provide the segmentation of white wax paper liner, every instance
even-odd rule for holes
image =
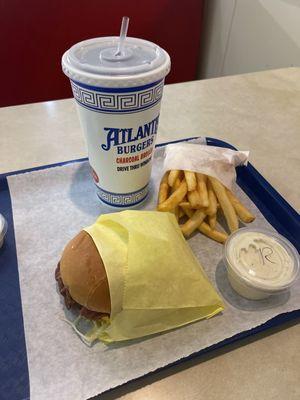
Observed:
[[[80,229],[93,223],[100,214],[112,211],[98,201],[90,174],[89,162],[80,162],[8,177],[13,213],[25,335],[30,383],[30,400],[58,399],[63,400],[84,400],[181,359],[230,337],[258,326],[280,314],[298,309],[300,302],[300,281],[288,292],[258,302],[244,299],[234,292],[228,281],[223,258],[223,246],[200,234],[196,234],[187,241],[201,263],[210,281],[226,303],[224,312],[210,319],[194,323],[162,334],[150,336],[142,340],[134,340],[127,344],[107,346],[100,342],[90,348],[83,344],[78,336],[64,320],[71,315],[64,306],[54,278],[54,271],[66,243],[77,234]],[[163,167],[163,147],[155,150],[152,174],[152,194],[140,208],[147,210],[154,210],[156,206],[158,189]],[[234,191],[239,199],[256,217],[251,227],[274,230],[253,203],[241,189],[235,185]]]
[[[247,165],[249,155],[249,151],[237,151],[225,148],[204,145],[196,143],[181,142],[173,144],[167,145],[165,149],[165,156],[163,168],[163,174],[169,170],[174,170],[178,169],[183,170],[187,170],[202,173],[219,179],[227,188],[232,190],[236,177],[235,167],[241,165]]]

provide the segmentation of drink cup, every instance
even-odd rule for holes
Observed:
[[[152,159],[157,133],[161,101],[165,77],[170,69],[170,58],[166,51],[153,43],[137,38],[127,37],[123,44],[122,51],[118,51],[119,37],[102,37],[84,41],[76,44],[67,51],[62,58],[62,64],[63,72],[69,77],[81,124],[87,144],[89,161],[94,181],[97,187],[97,195],[102,202],[110,206],[124,208],[135,206],[145,200],[147,196],[152,164]]]

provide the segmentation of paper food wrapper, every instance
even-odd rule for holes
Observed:
[[[208,280],[201,266],[183,237],[174,215],[170,213],[163,213],[152,211],[124,211],[119,213],[102,215],[95,224],[85,229],[91,235],[104,263],[110,288],[111,304],[110,324],[101,331],[99,339],[105,342],[121,341],[140,337],[172,329],[202,319],[211,317],[223,310],[223,304],[220,298]]]
[[[235,167],[241,165],[247,165],[249,155],[249,151],[237,151],[225,148],[204,145],[196,143],[181,142],[179,143],[167,145],[165,149],[165,157],[163,171],[164,173],[169,170],[177,170],[175,169],[186,170],[202,173],[216,178],[222,182],[228,189],[232,190],[236,177]]]

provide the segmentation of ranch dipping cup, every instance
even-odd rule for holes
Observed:
[[[123,17],[121,37],[101,37],[83,41],[72,46],[62,57],[62,64],[63,72],[69,77],[74,97],[76,101],[80,122],[85,135],[93,178],[97,187],[97,194],[101,201],[110,206],[122,208],[127,208],[141,203],[147,196],[152,164],[152,158],[157,132],[161,100],[163,91],[164,79],[170,70],[170,58],[167,52],[153,43],[138,38],[126,37],[127,27]]]

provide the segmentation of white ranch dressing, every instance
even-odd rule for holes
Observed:
[[[251,283],[257,287],[274,289],[278,287],[283,287],[291,282],[294,277],[294,260],[283,245],[274,237],[269,236],[263,233],[255,231],[246,231],[239,234],[232,238],[228,247],[228,257],[233,268],[242,278]]]

